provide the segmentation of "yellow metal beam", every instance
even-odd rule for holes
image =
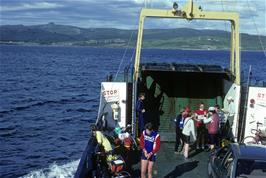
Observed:
[[[143,32],[144,20],[145,16],[141,15],[140,14],[139,21],[139,27],[138,32],[137,45],[135,59],[134,71],[133,80],[136,81],[137,81],[137,79],[139,75],[139,70],[140,56],[141,52],[142,40]]]
[[[231,21],[231,50],[230,69],[232,73],[235,77],[235,83],[239,85],[240,83],[240,62],[239,39],[239,17],[238,13],[230,12],[221,12],[207,11],[203,11],[196,7],[191,0],[180,10],[175,10],[147,9],[142,9],[139,20],[139,24],[137,44],[136,50],[135,63],[134,67],[135,67],[134,77],[133,78],[135,82],[139,75],[139,67],[142,41],[144,21],[145,17],[156,18],[169,18],[184,19],[191,20],[195,19],[202,20],[214,20]]]
[[[239,18],[236,18],[234,21],[235,25],[234,23],[235,29],[235,46],[234,44],[235,48],[234,50],[235,52],[235,59],[234,57],[235,63],[235,73],[234,73],[236,78],[235,81],[236,84],[240,85],[240,80],[241,80],[240,76],[241,74],[240,70],[241,72],[240,56],[240,44],[239,27]]]
[[[179,11],[173,12],[173,10],[169,10],[153,9],[142,9],[141,13],[140,15],[145,17],[164,18],[180,18],[190,20],[196,19],[209,20],[229,20],[227,21],[233,20],[239,16],[238,13],[230,12],[221,12],[205,11],[201,11],[197,9],[195,9],[193,10],[193,14],[190,14],[190,12],[183,11],[181,10]]]
[[[234,75],[235,71],[235,59],[234,61],[235,57],[235,26],[233,22],[231,22],[231,50],[230,65],[230,70]]]

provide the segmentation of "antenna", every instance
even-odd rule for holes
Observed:
[[[152,0],[144,0],[144,2],[145,8],[152,7]]]

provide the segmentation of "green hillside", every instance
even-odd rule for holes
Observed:
[[[28,26],[20,25],[8,25],[0,26],[0,43],[5,44],[37,45],[58,45],[104,47],[125,47],[129,44],[130,47],[134,47],[136,43],[137,30],[127,30],[108,28],[81,28],[73,26],[59,25],[52,23],[43,25]],[[144,36],[143,47],[148,48],[163,48],[186,49],[229,49],[230,45],[230,33],[225,31],[217,30],[199,30],[184,28],[179,28],[177,29],[148,29],[144,30]],[[241,34],[241,50],[262,50],[259,38],[257,35]],[[266,44],[266,36],[259,36],[264,47]],[[132,39],[128,44],[128,42],[132,34]]]

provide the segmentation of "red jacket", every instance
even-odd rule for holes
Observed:
[[[208,133],[211,134],[216,134],[218,133],[219,125],[219,117],[217,113],[214,113],[212,116],[212,120],[208,125]]]
[[[205,115],[206,118],[206,114],[209,112],[206,110],[196,110],[195,112],[196,114],[201,116]],[[203,122],[204,121],[196,121],[196,127],[200,127],[204,125]]]

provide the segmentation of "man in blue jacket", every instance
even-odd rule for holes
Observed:
[[[141,93],[139,96],[139,98],[136,105],[136,111],[138,119],[139,133],[141,133],[144,129],[145,122],[144,119],[144,114],[145,112],[144,105],[143,101],[145,100],[145,96],[144,93]]]
[[[182,132],[184,124],[184,121],[187,116],[187,113],[185,108],[183,108],[180,110],[180,114],[178,114],[174,121],[175,121],[176,132],[176,136],[175,151],[176,154],[182,151],[184,143],[183,140],[183,136]]]

